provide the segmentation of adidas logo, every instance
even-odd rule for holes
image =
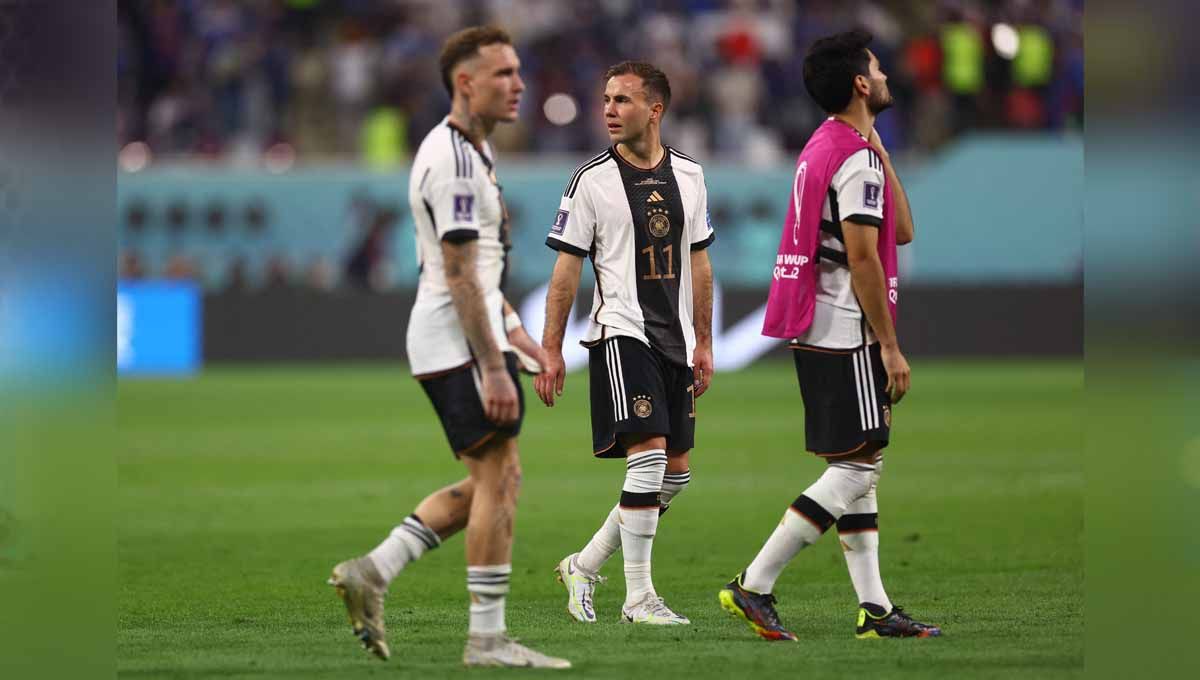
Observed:
[[[653,191],[650,195],[647,202],[649,203],[660,202],[665,200],[659,193],[658,191]]]

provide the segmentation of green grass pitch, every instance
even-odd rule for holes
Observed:
[[[587,626],[568,619],[563,592],[550,573],[558,559],[584,545],[619,495],[623,466],[591,458],[586,373],[569,375],[564,399],[552,410],[541,405],[527,380],[528,413],[521,442],[524,473],[508,619],[510,632],[537,649],[572,659],[571,677],[889,677],[1075,677],[1083,675],[1083,485],[1080,412],[1083,367],[1077,362],[914,361],[914,391],[895,409],[893,438],[880,487],[881,561],[888,594],[917,617],[943,626],[941,639],[860,641],[853,638],[856,600],[834,535],[798,555],[777,584],[781,618],[801,636],[800,644],[766,643],[719,609],[716,590],[751,560],[788,505],[822,471],[823,463],[803,451],[802,410],[791,364],[764,362],[742,372],[718,375],[710,393],[700,399],[692,484],[663,519],[654,550],[654,581],[671,606],[692,619],[692,626],[658,629],[618,624],[624,588],[619,554],[603,570],[612,580],[597,591],[598,625]],[[467,614],[462,537],[456,537],[405,571],[391,587],[386,618],[394,658],[383,664],[362,651],[351,634],[341,604],[324,581],[333,563],[371,549],[426,493],[462,476],[421,389],[401,364],[211,368],[193,380],[122,380],[118,388],[120,504],[118,670],[121,677],[435,677],[460,673]],[[529,672],[495,670],[506,678]]]

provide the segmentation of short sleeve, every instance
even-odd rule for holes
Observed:
[[[702,176],[699,183],[699,189],[692,221],[692,228],[689,236],[690,250],[697,251],[708,248],[715,240],[715,234],[707,201],[707,190],[705,181]]]
[[[444,240],[457,243],[477,239],[480,227],[479,218],[479,208],[480,198],[477,183],[471,178],[458,177],[431,184],[424,197],[427,209],[431,212],[438,241]]]
[[[588,256],[592,247],[596,220],[594,207],[586,183],[580,180],[574,192],[563,196],[546,240],[546,245],[553,249],[582,257]]]
[[[838,207],[841,220],[877,227],[882,224],[883,214],[883,204],[884,172],[879,158],[871,149],[864,149],[852,155],[844,162],[835,179]]]

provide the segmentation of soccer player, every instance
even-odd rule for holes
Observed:
[[[893,320],[897,298],[896,245],[912,241],[913,225],[908,200],[873,124],[878,114],[892,104],[885,74],[869,48],[870,35],[856,30],[817,40],[806,55],[802,72],[808,93],[831,116],[816,130],[799,158],[767,307],[763,334],[790,339],[805,412],[806,449],[828,460],[826,471],[793,502],[752,563],[718,593],[722,608],[746,621],[761,637],[773,640],[797,640],[779,621],[773,591],[777,578],[796,554],[836,524],[851,580],[859,602],[857,638],[940,636],[940,628],[915,621],[889,599],[881,581],[878,559],[877,487],[891,424],[891,408],[910,388],[910,369],[899,347]]]
[[[495,27],[470,27],[447,38],[440,56],[441,76],[453,102],[451,112],[422,142],[413,161],[409,191],[421,270],[417,298],[410,316],[407,339],[410,367],[434,406],[455,456],[466,465],[468,477],[431,494],[369,554],[337,564],[330,579],[347,608],[354,631],[368,650],[385,660],[389,655],[383,616],[383,599],[390,582],[410,563],[466,527],[467,588],[470,600],[469,630],[463,660],[467,666],[508,666],[570,668],[569,661],[545,656],[515,642],[505,634],[505,597],[509,590],[514,517],[521,478],[517,442],[524,409],[511,340],[536,357],[542,350],[522,331],[501,290],[509,243],[507,212],[494,169],[494,155],[486,140],[497,123],[515,121],[524,85],[518,73],[519,61],[508,34]]]
[[[590,257],[596,276],[594,301],[584,345],[589,348],[591,417],[594,456],[625,459],[626,473],[619,501],[587,545],[579,552],[563,557],[556,570],[568,593],[568,612],[579,621],[594,622],[593,592],[602,565],[619,548],[623,550],[626,593],[622,621],[663,625],[690,623],[688,619],[670,610],[656,593],[651,576],[651,551],[659,516],[690,481],[689,450],[694,446],[695,400],[709,387],[713,369],[711,340],[712,276],[706,249],[715,238],[707,216],[707,195],[702,168],[695,160],[660,142],[661,122],[670,102],[670,85],[664,73],[646,62],[621,62],[605,73],[604,115],[613,145],[578,168],[568,183],[546,244],[559,252],[548,289],[543,345],[544,370],[535,380],[535,388],[546,406],[553,406],[564,387],[563,335],[585,257]]]

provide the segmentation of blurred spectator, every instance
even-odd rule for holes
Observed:
[[[125,280],[137,280],[146,278],[147,272],[141,255],[136,249],[128,248],[123,251],[121,256],[119,268],[119,278]]]
[[[351,251],[345,267],[345,280],[352,286],[365,289],[380,290],[387,286],[386,276],[388,237],[398,218],[397,212],[390,208],[384,208],[373,214],[368,225],[359,242]]]
[[[199,280],[199,269],[194,260],[185,254],[181,253],[175,253],[168,258],[164,274],[164,278],[174,280]]]
[[[235,159],[253,158],[271,144],[286,140],[303,159],[329,154],[356,155],[387,168],[409,153],[408,140],[419,139],[443,117],[448,104],[436,67],[436,51],[447,34],[468,23],[494,21],[510,29],[522,58],[527,89],[522,120],[497,132],[498,151],[583,152],[608,143],[600,123],[600,75],[609,64],[631,56],[656,61],[672,79],[674,99],[667,132],[672,142],[697,154],[714,151],[736,162],[772,161],[796,153],[822,118],[804,91],[800,66],[808,44],[822,35],[859,26],[873,32],[898,102],[880,124],[891,127],[889,148],[933,150],[956,134],[978,127],[1058,129],[1082,124],[1082,0],[941,0],[917,3],[900,0],[717,0],[652,3],[528,0],[431,3],[427,0],[334,3],[215,0],[119,0],[118,90],[120,143],[146,140],[158,157],[187,153]],[[543,103],[553,94],[566,94],[576,106],[576,114],[551,123],[543,113]]]
[[[229,267],[225,279],[225,287],[228,292],[247,292],[250,288],[249,268],[246,258],[242,255],[237,255],[231,259]]]
[[[289,288],[293,286],[293,277],[290,263],[286,256],[277,253],[269,257],[267,261],[265,275],[264,288],[268,290],[280,290]]]
[[[304,276],[306,287],[311,290],[322,292],[328,292],[334,290],[337,285],[337,274],[335,268],[330,260],[323,256],[316,256],[310,262]]]

